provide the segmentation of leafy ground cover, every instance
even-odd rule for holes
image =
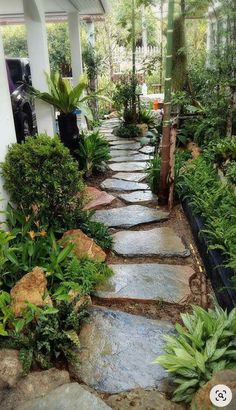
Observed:
[[[46,369],[58,360],[75,360],[75,351],[79,346],[78,334],[82,321],[88,317],[86,311],[87,295],[93,292],[97,284],[102,282],[113,273],[106,264],[87,257],[75,257],[73,244],[63,245],[58,241],[65,230],[80,228],[105,249],[112,248],[112,241],[107,229],[103,224],[91,221],[92,212],[83,211],[84,200],[83,196],[84,182],[77,163],[57,137],[51,138],[46,135],[40,135],[34,138],[29,136],[23,144],[14,144],[10,147],[2,167],[2,175],[13,206],[9,203],[5,216],[8,231],[0,230],[0,347],[19,348],[25,374],[35,365]],[[37,306],[32,303],[26,303],[20,314],[14,311],[14,302],[11,290],[25,275],[39,266],[46,278],[47,287],[43,298],[51,301],[49,305]],[[94,133],[95,141],[91,150],[89,146],[84,155],[93,166],[108,158],[108,147],[98,133]],[[101,153],[97,150],[98,144],[102,145],[101,149],[106,151]]]

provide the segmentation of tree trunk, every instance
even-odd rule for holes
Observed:
[[[163,127],[163,131],[161,151],[161,164],[160,181],[159,198],[158,200],[160,205],[166,205],[168,201],[169,193],[169,180],[170,163],[170,141],[171,119],[171,99],[172,77],[172,66],[173,38],[173,32],[174,10],[174,0],[169,0],[168,5],[168,16],[167,39],[166,69],[165,80],[165,89],[164,108]]]
[[[160,51],[160,78],[161,90],[162,92],[163,78],[163,41],[164,23],[163,8],[163,4],[164,0],[161,0],[160,4],[161,20],[161,34]]]

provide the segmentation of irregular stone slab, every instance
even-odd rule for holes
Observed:
[[[101,191],[93,187],[86,187],[85,190],[85,194],[88,198],[88,202],[83,209],[86,210],[96,209],[102,206],[108,205],[112,203],[112,201],[116,199],[115,197],[111,195],[104,191]]]
[[[173,333],[175,328],[168,322],[148,319],[143,317],[96,306],[90,308],[91,313],[90,322],[83,325],[82,329],[79,336],[81,344],[81,352],[78,353],[80,365],[77,369],[71,368],[71,372],[74,377],[99,391],[110,393],[116,393],[133,389],[139,387],[147,388],[150,387],[158,387],[161,391],[164,387],[162,381],[168,375],[160,365],[153,364],[153,360],[158,356],[162,354],[165,343],[163,339],[163,335]]]
[[[20,360],[19,355],[19,351],[11,349],[7,349],[3,348],[4,349],[0,349],[0,381],[6,385],[6,388],[12,387],[18,380],[22,375],[23,370],[21,361]]]
[[[153,146],[146,146],[142,148],[139,150],[140,152],[146,154],[150,154],[154,153],[155,149],[155,147]]]
[[[135,256],[143,256],[180,257],[186,257],[190,255],[190,252],[185,247],[183,243],[180,238],[176,235],[172,228],[164,227],[162,228],[156,228],[151,230],[145,231],[122,231],[118,232],[113,235],[114,243],[114,251],[118,254],[130,257]]]
[[[158,198],[158,197],[149,190],[145,191],[136,191],[131,193],[125,194],[119,194],[118,197],[123,200],[127,203],[141,203],[143,204],[153,202],[157,202]]]
[[[190,293],[189,283],[190,277],[195,273],[191,267],[185,266],[157,264],[126,264],[124,265],[110,265],[114,273],[114,275],[105,283],[98,286],[96,290],[95,295],[101,298],[108,299],[132,299],[142,301],[162,301],[172,303],[181,303]]]
[[[7,389],[4,393],[0,408],[6,410],[11,410],[16,408],[16,404],[22,408],[26,402],[47,394],[58,387],[67,383],[70,383],[70,377],[68,371],[63,370],[59,370],[55,368],[51,368],[51,369],[43,371],[35,371],[30,373],[26,376],[22,376],[15,386],[11,389]]]
[[[16,407],[16,410],[69,410],[111,410],[111,407],[104,403],[104,401],[99,398],[85,389],[77,383],[69,383],[55,389],[45,396],[31,401],[26,402],[20,406]]]
[[[125,144],[120,145],[116,143],[118,142],[114,142],[114,145],[113,142],[110,142],[109,144],[113,149],[118,150],[138,150],[140,148],[140,144],[136,143],[128,144],[129,143]]]
[[[120,163],[114,164],[116,163],[110,164],[109,165],[109,169],[110,169],[115,172],[119,172],[119,171],[123,172],[142,171],[147,169],[149,165],[147,162],[133,162],[129,163]]]
[[[154,222],[161,221],[168,219],[169,213],[161,210],[157,209],[150,208],[139,205],[132,205],[124,207],[96,211],[92,218],[95,221],[104,223],[107,227],[120,227],[129,228],[137,225]]]
[[[148,185],[143,183],[139,183],[128,181],[121,180],[115,179],[109,178],[111,179],[107,179],[101,183],[101,187],[104,189],[108,189],[112,191],[129,191],[142,190],[146,190],[148,187]]]
[[[104,138],[109,142],[112,141],[116,141],[117,140],[117,136],[116,138],[113,134],[108,133],[110,134],[104,134]]]
[[[117,138],[116,141],[113,142],[112,140],[110,143],[110,145],[129,145],[133,144],[133,145],[141,147],[140,146],[140,144],[136,144],[138,143],[134,140],[130,139],[121,139]]]
[[[131,155],[123,156],[112,158],[108,161],[111,162],[130,162],[143,161],[147,161],[151,158],[147,155],[143,154],[139,154],[135,155]]]
[[[146,177],[146,174],[144,173],[133,173],[123,172],[119,172],[114,175],[112,175],[112,178],[118,179],[135,182],[139,182],[143,181]]]
[[[138,154],[138,151],[130,150],[110,150],[110,154],[112,158],[116,158],[116,157],[132,155]]]
[[[130,409],[139,410],[186,410],[186,407],[183,405],[176,404],[166,398],[164,394],[159,392],[154,389],[150,390],[146,390],[141,388],[137,388],[129,392],[121,393],[109,396],[106,400],[106,403],[111,406],[112,410],[132,410]]]

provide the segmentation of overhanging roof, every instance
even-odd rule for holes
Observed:
[[[46,15],[46,19],[55,19],[66,16],[68,12],[79,11],[80,16],[99,16],[105,14],[108,10],[108,0],[44,0],[44,6]],[[23,0],[0,0],[0,24],[7,24],[16,23],[17,21],[22,22],[24,16],[23,11]]]

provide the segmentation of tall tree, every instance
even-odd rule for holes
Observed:
[[[158,199],[160,205],[166,205],[168,201],[169,193],[169,182],[170,160],[170,142],[171,120],[171,100],[172,78],[172,63],[173,55],[172,57],[173,47],[173,34],[174,12],[175,0],[168,0],[168,15],[167,36],[166,59],[165,87],[164,107],[163,128],[163,133],[161,149],[161,167],[160,178],[159,201]]]

